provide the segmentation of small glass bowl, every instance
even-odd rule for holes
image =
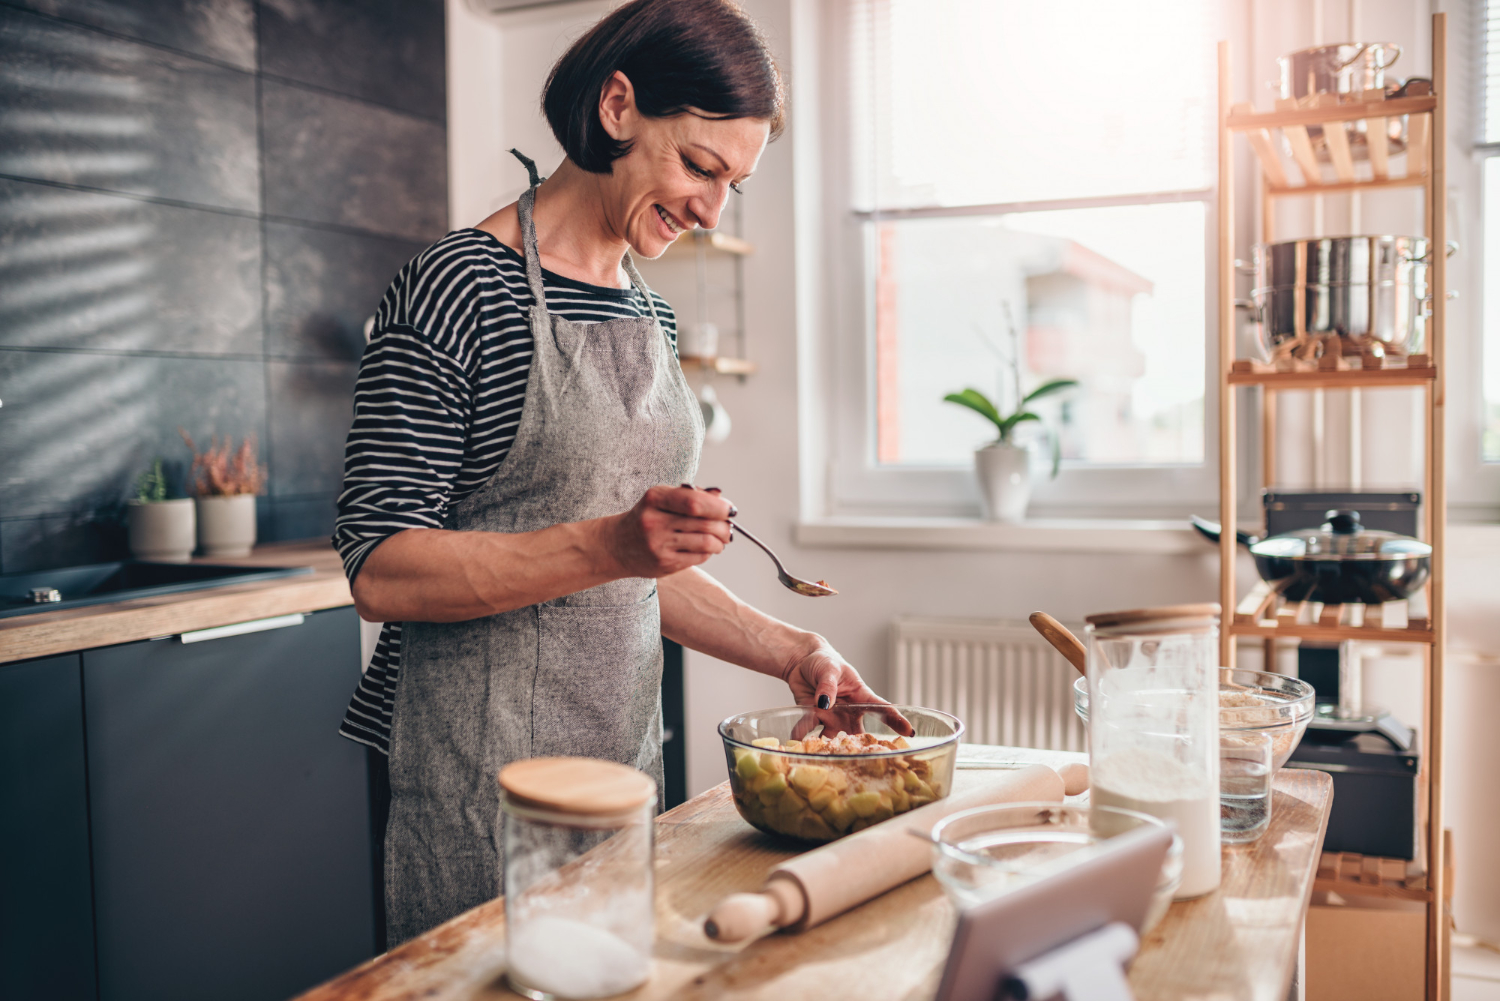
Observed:
[[[1143,825],[1166,826],[1159,818],[1139,812],[1104,806],[1065,806],[1050,801],[991,805],[960,811],[939,821],[932,830],[934,859],[933,872],[955,905],[962,909],[989,899],[1016,885],[1057,870],[1049,863],[1105,839],[1094,827],[1116,836]],[[1140,933],[1148,932],[1165,914],[1182,880],[1183,842],[1175,832]]]
[[[1299,679],[1274,673],[1220,667],[1220,733],[1237,731],[1266,733],[1271,737],[1273,749],[1273,769],[1279,769],[1298,745],[1313,714],[1315,693],[1311,685]],[[1089,718],[1089,695],[1086,677],[1079,677],[1073,684],[1075,712],[1087,726]],[[1244,704],[1225,705],[1226,700]]]
[[[791,706],[731,716],[720,724],[734,803],[742,818],[762,832],[813,843],[825,843],[949,795],[963,726],[957,718],[935,710],[908,706],[841,704],[827,710]],[[901,736],[890,725],[891,713],[900,713],[915,731],[905,749],[853,755],[810,753],[780,747],[809,736],[868,733],[885,740]]]

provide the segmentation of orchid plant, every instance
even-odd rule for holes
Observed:
[[[1051,378],[1024,395],[1021,390],[1019,338],[1013,322],[1008,302],[1002,302],[1012,346],[1008,355],[1000,351],[985,337],[986,343],[1001,356],[1008,368],[1013,388],[1013,399],[1018,400],[1015,409],[1003,414],[997,405],[980,390],[970,387],[960,392],[947,394],[943,400],[969,408],[994,424],[998,433],[995,444],[1014,444],[1013,437],[1016,427],[1027,422],[1042,422],[1042,416],[1029,408],[1029,404],[1046,397],[1079,385],[1078,381],[1070,378]],[[1056,434],[1050,434],[1052,457],[1051,475],[1056,478],[1060,465],[1060,444]]]

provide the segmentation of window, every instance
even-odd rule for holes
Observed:
[[[1490,0],[1483,8],[1483,110],[1480,141],[1475,150],[1483,157],[1482,176],[1484,213],[1483,236],[1485,250],[1482,281],[1483,309],[1483,411],[1482,456],[1485,463],[1500,463],[1500,4]]]
[[[1162,498],[1198,503],[1215,495],[1206,465],[1215,462],[1205,408],[1213,311],[1211,246],[1216,145],[1215,41],[1225,33],[1218,5],[1200,0],[1162,0],[1146,5],[1090,0],[1035,4],[972,0],[846,0],[847,198],[841,207],[847,259],[860,261],[857,315],[841,325],[863,337],[864,381],[856,409],[845,405],[839,448],[834,491],[848,510],[870,505],[959,513],[971,493],[972,451],[995,435],[973,412],[942,402],[944,395],[972,385],[1009,410],[1021,394],[1050,378],[1075,378],[1081,385],[1038,406],[1060,447],[1063,473],[1055,483],[1038,476],[1037,508],[1099,506],[1104,495],[1162,507]]]

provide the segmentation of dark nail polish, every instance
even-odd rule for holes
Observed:
[[[831,704],[831,698],[825,694],[818,697],[818,709],[828,709]]]
[[[721,488],[714,486],[703,488],[706,492],[710,492],[717,493],[721,492]]]
[[[738,508],[732,505],[729,513],[729,517],[735,517],[738,513]]]
[[[686,489],[695,489],[691,483],[683,483],[679,486]]]

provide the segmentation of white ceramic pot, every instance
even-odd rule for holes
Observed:
[[[196,543],[194,502],[190,497],[172,500],[149,502],[135,500],[129,501],[127,520],[129,550],[135,558],[160,562],[187,563]]]
[[[1006,443],[997,442],[975,451],[975,466],[984,503],[984,516],[987,520],[1013,523],[1023,521],[1031,492],[1029,461],[1029,451],[1025,448]]]
[[[248,556],[256,540],[256,499],[253,493],[227,496],[201,496],[197,498],[198,541],[206,557],[231,558]]]

